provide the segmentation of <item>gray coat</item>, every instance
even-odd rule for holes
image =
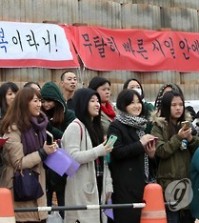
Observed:
[[[79,121],[81,120],[76,119],[71,123],[65,131],[62,140],[62,145],[76,161],[80,163],[80,167],[74,176],[68,177],[67,184],[65,191],[65,206],[88,205],[94,205],[99,204],[99,197],[97,187],[95,168],[94,160],[101,156],[107,155],[106,154],[103,144],[98,145],[98,146],[93,148],[90,137],[84,125]],[[100,223],[99,210],[80,210],[76,211],[65,211],[65,222],[70,223],[74,223],[78,219],[82,223]],[[107,192],[112,192],[112,182],[108,168],[109,167],[104,163],[104,176],[103,183],[102,202],[105,203],[105,197]]]

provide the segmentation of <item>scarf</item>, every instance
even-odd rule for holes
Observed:
[[[109,102],[105,102],[107,103],[105,105],[101,104],[101,109],[112,121],[114,119],[116,115],[114,110],[112,106]]]
[[[39,117],[32,117],[30,123],[31,121],[31,127],[28,129],[22,132],[21,139],[21,141],[23,145],[24,155],[31,153],[38,150],[39,148],[43,147],[44,142],[46,139],[46,128],[48,121],[47,117],[42,112]]]
[[[140,138],[142,136],[145,134],[144,129],[145,131],[148,121],[148,120],[142,117],[138,117],[132,116],[124,112],[119,112],[117,116],[116,117],[117,120],[126,125],[134,127],[136,130],[136,132]]]
[[[136,130],[136,132],[140,139],[144,134],[145,136],[145,131],[148,122],[149,121],[142,117],[135,117],[123,112],[119,112],[119,113],[116,117],[117,120],[126,125],[134,127]],[[144,166],[145,178],[145,182],[149,182],[150,181],[149,176],[149,159],[147,154],[145,152],[144,157]]]

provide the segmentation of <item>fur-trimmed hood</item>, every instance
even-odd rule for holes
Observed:
[[[167,122],[164,117],[160,117],[158,112],[157,111],[157,110],[153,111],[152,111],[149,119],[152,124],[155,123],[162,128],[166,125],[167,125]],[[187,111],[185,111],[185,119],[186,121],[190,121],[191,123],[192,119],[191,114]]]

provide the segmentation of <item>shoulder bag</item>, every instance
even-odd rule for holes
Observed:
[[[38,176],[39,174],[31,169],[21,169],[14,172],[13,182],[14,200],[17,201],[28,201],[37,199],[43,195],[44,194],[40,183],[38,179]]]

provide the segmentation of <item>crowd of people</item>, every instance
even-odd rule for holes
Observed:
[[[111,202],[117,204],[142,203],[145,185],[152,183],[158,183],[162,188],[166,206],[167,223],[193,223],[199,216],[198,200],[199,174],[199,139],[197,113],[194,108],[185,108],[184,95],[179,86],[173,83],[164,84],[157,94],[154,105],[146,101],[143,87],[140,81],[134,78],[126,80],[121,91],[117,96],[115,107],[111,101],[111,82],[106,78],[98,76],[92,78],[87,87],[78,89],[78,79],[75,70],[66,70],[60,77],[60,85],[48,81],[42,86],[36,82],[27,82],[20,90],[15,83],[7,82],[0,86],[0,135],[8,139],[0,150],[0,187],[5,187],[11,190],[13,196],[14,208],[48,206],[53,206],[53,196],[55,194],[58,206],[69,206],[107,204]],[[111,216],[101,209],[86,210],[58,211],[64,223],[141,223],[141,209],[128,208],[114,208]],[[38,173],[38,180],[43,191],[39,198],[18,201],[14,200],[14,191],[13,178],[16,171],[22,171],[28,168]],[[64,148],[69,155],[80,165],[76,173],[70,177],[65,174],[61,176],[45,165],[45,159],[60,147]],[[39,222],[46,223],[49,213],[45,211],[35,212],[16,212],[16,223],[34,223]],[[178,189],[178,185],[186,179],[190,183],[194,199],[186,203],[185,191],[187,187]],[[54,142],[48,145],[46,131],[50,132],[53,136]],[[114,145],[108,139],[114,136]],[[177,188],[176,195],[172,193],[175,187]],[[170,205],[169,201],[175,202],[175,205]]]

